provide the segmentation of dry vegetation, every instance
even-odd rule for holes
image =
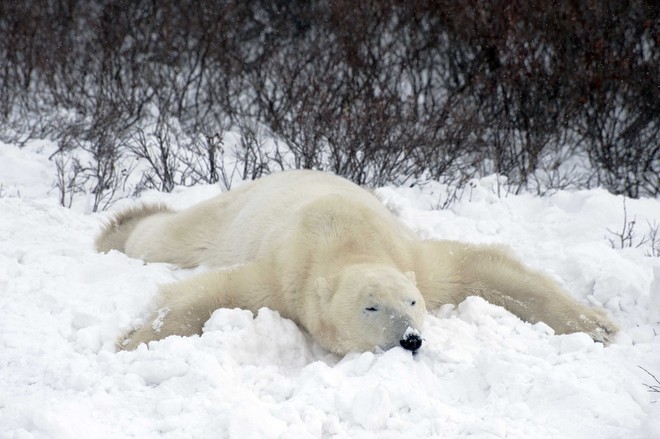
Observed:
[[[438,179],[460,188],[473,177],[495,172],[505,175],[512,191],[530,187],[540,192],[565,187],[601,186],[630,197],[660,195],[660,52],[660,16],[657,1],[495,1],[477,0],[253,1],[235,0],[133,1],[29,0],[21,2],[0,2],[0,138],[18,143],[36,137],[57,138],[61,149],[55,156],[63,205],[77,189],[95,193],[95,210],[104,208],[125,183],[137,157],[147,164],[137,189],[148,187],[171,190],[174,185],[204,182],[230,184],[232,173],[249,179],[276,169],[292,167],[327,169],[361,183],[376,185],[390,182],[412,184],[424,179]],[[232,169],[226,167],[223,135],[230,129],[242,136]],[[275,147],[264,148],[265,136],[279,140]],[[576,158],[582,158],[587,169],[575,169]]]

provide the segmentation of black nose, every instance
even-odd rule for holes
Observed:
[[[405,349],[412,351],[414,351],[420,348],[422,344],[422,340],[420,336],[416,334],[410,334],[400,341],[401,346]]]

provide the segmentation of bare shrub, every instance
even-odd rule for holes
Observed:
[[[253,180],[258,178],[265,174],[270,173],[270,164],[277,164],[278,162],[268,154],[264,147],[264,140],[259,129],[258,124],[249,122],[244,119],[239,125],[240,140],[236,153],[236,160],[239,165],[239,178],[243,180]],[[280,166],[283,163],[279,161]]]
[[[70,153],[60,150],[53,157],[56,165],[57,177],[55,181],[54,186],[58,191],[59,202],[61,206],[70,208],[73,203],[73,199],[77,194],[85,192],[85,186],[86,180],[83,169],[79,161],[76,157],[72,157]]]
[[[141,128],[138,129],[131,142],[127,145],[127,149],[137,158],[145,160],[149,167],[143,172],[142,179],[137,188],[138,192],[146,188],[156,189],[167,192],[171,192],[175,184],[175,177],[177,170],[176,135],[168,123],[160,119],[157,124],[153,132],[148,134]]]
[[[185,169],[183,173],[187,176],[186,180],[191,184],[204,183],[211,184],[226,181],[224,159],[224,143],[222,134],[218,133],[208,134],[193,139],[179,157]]]
[[[93,196],[91,208],[93,212],[106,209],[120,196],[128,195],[127,181],[133,169],[129,162],[122,159],[122,142],[110,133],[104,131],[87,133],[83,135],[74,129],[69,134],[61,139],[59,143],[59,148],[53,156],[56,165],[57,175],[54,185],[58,190],[60,205],[71,208],[75,195],[90,192]]]
[[[637,366],[646,373],[652,380],[652,384],[648,384],[644,383],[643,384],[646,388],[648,392],[655,393],[660,393],[660,380],[653,374],[645,368],[641,366]]]
[[[29,0],[0,4],[0,138],[19,143],[33,137],[71,138],[75,130],[78,142],[67,142],[96,156],[98,182],[117,173],[105,162],[138,158],[147,165],[141,186],[169,190],[176,184],[224,182],[229,185],[234,174],[251,178],[284,167],[327,169],[363,184],[414,184],[430,179],[464,186],[472,177],[500,173],[514,193],[531,188],[544,193],[561,188],[600,185],[629,197],[660,195],[660,90],[657,72],[660,68],[657,25],[660,11],[649,1],[533,1],[441,0],[291,1],[187,0],[168,2],[105,0],[91,4],[77,0]],[[231,129],[240,133],[238,148],[228,155],[213,133],[226,133]],[[280,151],[265,150],[261,130],[266,130],[281,145],[286,145],[293,160],[283,160]],[[101,209],[112,185],[93,186],[84,186],[100,197],[94,204]],[[574,155],[588,158],[589,170],[561,167]],[[130,149],[108,149],[107,143],[130,144]],[[233,163],[225,170],[224,158]]]
[[[628,211],[626,205],[626,199],[624,196],[623,201],[623,223],[620,229],[614,230],[606,229],[609,235],[607,238],[612,248],[618,249],[631,248],[639,248],[646,247],[647,251],[645,252],[646,256],[653,257],[660,257],[660,224],[654,221],[653,222],[647,221],[648,230],[643,235],[639,236],[636,227],[637,225],[636,216],[629,220]]]

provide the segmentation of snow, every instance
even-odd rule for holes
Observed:
[[[111,212],[92,214],[58,206],[56,192],[50,188],[56,171],[48,156],[55,147],[44,140],[23,147],[0,144],[0,438],[317,438],[321,437],[382,438],[468,437],[473,438],[660,438],[660,394],[649,392],[645,384],[656,384],[639,366],[660,377],[660,258],[646,256],[649,247],[613,249],[607,238],[623,224],[622,198],[601,190],[563,191],[543,198],[528,194],[498,196],[496,176],[475,180],[459,201],[446,210],[435,209],[446,187],[430,184],[420,188],[380,187],[379,194],[421,237],[507,244],[532,266],[545,270],[582,302],[603,307],[622,330],[615,343],[608,347],[592,342],[585,334],[557,335],[545,324],[530,325],[482,299],[471,297],[456,307],[448,305],[430,312],[422,330],[424,345],[415,356],[399,347],[380,353],[353,353],[341,358],[324,351],[290,321],[265,308],[255,316],[244,310],[218,309],[206,324],[203,336],[171,337],[130,352],[115,352],[114,343],[119,335],[143,321],[159,285],[191,274],[165,264],[145,264],[116,252],[96,254],[92,241]],[[177,188],[173,194],[145,193],[141,197],[181,208],[221,192],[214,186]],[[660,221],[660,198],[626,201],[629,218],[635,215],[638,237],[646,233],[647,222]],[[130,200],[120,201],[115,208],[130,204]]]
[[[408,327],[404,333],[402,338],[405,339],[407,339],[411,337],[421,337],[421,333],[416,329],[411,327]]]

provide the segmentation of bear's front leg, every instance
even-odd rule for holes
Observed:
[[[216,309],[238,307],[256,312],[262,305],[258,297],[263,295],[262,291],[266,284],[262,280],[261,274],[263,270],[251,263],[237,269],[204,273],[179,282],[161,287],[158,309],[142,327],[119,339],[116,345],[119,350],[134,350],[139,344],[162,339],[171,335],[188,336],[201,333],[205,323]]]

